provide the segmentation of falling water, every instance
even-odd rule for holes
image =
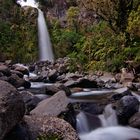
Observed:
[[[86,115],[82,112],[78,114],[77,117],[77,131],[81,133],[88,132],[89,132],[89,129],[86,116],[84,116]]]
[[[103,127],[113,126],[117,126],[118,124],[118,122],[116,112],[113,108],[112,110],[112,106],[113,105],[109,104],[104,108],[104,110],[103,114],[98,116],[100,119]]]
[[[52,62],[54,59],[52,48],[50,39],[48,30],[45,19],[43,12],[38,8],[39,3],[34,0],[25,0],[27,1],[21,0],[17,0],[17,2],[20,6],[21,4],[21,7],[28,6],[33,7],[38,9],[38,34],[39,42],[40,56],[39,56],[41,61],[43,61],[48,60]]]
[[[81,111],[76,117],[77,124],[76,128],[78,133],[80,134],[83,133],[87,133],[99,127],[101,127],[101,125],[102,125],[99,117],[95,115],[89,114],[91,113],[83,112]]]
[[[49,35],[47,26],[46,25],[45,19],[43,13],[39,8],[38,11],[38,35],[39,39],[40,55],[40,60],[42,61],[46,60],[53,61],[54,59],[53,53],[52,49]]]

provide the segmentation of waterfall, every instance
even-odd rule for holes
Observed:
[[[25,0],[27,1],[21,0],[17,0],[17,5],[18,3],[21,7],[28,6],[38,9],[38,30],[39,46],[39,52],[40,50],[39,56],[41,61],[49,60],[49,61],[53,62],[54,58],[52,48],[50,39],[48,30],[45,19],[43,12],[38,8],[39,4],[39,3],[35,1],[37,0]]]
[[[53,53],[52,49],[49,35],[47,26],[45,20],[43,13],[39,8],[38,10],[38,34],[39,40],[40,56],[40,60],[42,61],[46,60],[53,61],[54,59]]]

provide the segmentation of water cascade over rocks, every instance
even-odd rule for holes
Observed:
[[[0,65],[0,79],[8,82],[17,88],[18,92],[16,92],[20,97],[20,95],[24,98],[21,98],[25,104],[25,110],[24,119],[22,123],[23,116],[21,113],[21,118],[19,118],[19,121],[15,118],[22,109],[18,112],[19,104],[17,107],[17,102],[15,102],[14,89],[13,93],[9,92],[5,82],[1,83],[1,97],[2,113],[4,113],[1,117],[4,119],[3,123],[7,122],[7,128],[3,124],[1,130],[2,138],[6,136],[6,139],[2,140],[28,140],[28,138],[34,140],[41,136],[49,135],[53,135],[57,133],[60,138],[66,140],[78,140],[78,134],[81,140],[140,140],[140,120],[139,114],[140,116],[139,107],[140,107],[139,100],[140,83],[137,91],[133,90],[134,94],[128,87],[118,88],[114,89],[114,80],[110,88],[104,88],[107,83],[102,81],[102,86],[100,85],[99,76],[97,79],[93,79],[97,74],[90,75],[86,74],[74,73],[69,73],[68,65],[69,59],[64,57],[63,59],[55,61],[55,63],[51,63],[47,61],[41,61],[26,65],[27,67],[20,64],[13,64],[9,61],[1,62]],[[27,77],[26,81],[23,77],[28,74],[33,71],[34,75]],[[44,78],[50,82],[53,78],[53,82],[49,86],[48,83],[44,83]],[[12,112],[9,116],[9,109],[5,112],[7,107],[12,108]],[[60,74],[60,65],[68,71],[62,71]],[[31,88],[27,86],[32,81]],[[7,92],[8,97],[3,93]],[[20,136],[20,139],[16,139],[17,136]],[[68,84],[71,79],[72,82]],[[64,77],[58,78],[63,75]],[[9,119],[13,121],[11,123]],[[5,113],[7,113],[5,118]],[[22,103],[21,101],[18,103]]]
[[[38,10],[38,20],[37,18],[38,26],[38,30],[39,46],[39,51],[40,49],[39,57],[41,61],[45,61],[48,60],[52,62],[54,61],[54,56],[53,54],[52,47],[49,34],[45,19],[43,12],[38,8],[38,4],[39,5],[35,0],[29,0],[25,1],[23,0],[19,0],[16,2],[20,5],[22,6],[20,7],[29,6],[35,8],[39,9]]]

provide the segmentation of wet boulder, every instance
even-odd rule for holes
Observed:
[[[102,114],[105,106],[104,104],[96,103],[91,103],[93,102],[89,103],[83,102],[84,103],[79,103],[78,105],[80,110],[81,110],[88,113],[95,115]],[[76,104],[75,106],[77,106]]]
[[[84,78],[80,78],[76,80],[71,80],[67,81],[64,85],[71,88],[75,87],[88,88],[97,88],[98,86],[97,87],[97,82],[93,80],[92,82],[91,80]]]
[[[58,116],[61,112],[66,110],[67,104],[68,106],[69,101],[64,91],[60,91],[58,92],[54,95],[51,97],[44,100],[39,103],[37,107],[30,112],[32,115],[43,116],[43,115],[46,116]]]
[[[63,74],[68,72],[69,61],[68,63],[69,59],[70,58],[65,58],[67,57],[63,58],[60,58],[55,61],[55,66],[54,64],[55,69],[57,69],[60,74]]]
[[[29,81],[34,82],[42,82],[43,80],[43,76],[41,75],[35,75],[37,76],[29,77]]]
[[[46,93],[48,95],[53,95],[61,90],[65,91],[65,93],[68,97],[69,95],[70,97],[71,93],[70,89],[62,84],[56,83],[57,84],[50,85],[45,87]]]
[[[22,97],[25,104],[26,110],[26,114],[29,114],[31,110],[33,110],[41,100],[41,99],[37,97],[28,91],[21,91],[20,93]]]
[[[115,107],[117,116],[118,118],[119,123],[123,125],[127,125],[128,123],[128,121],[130,118],[131,117],[137,112],[138,112],[139,108],[139,102],[137,98],[133,96],[128,96],[130,95],[122,97],[118,102],[117,102]]]
[[[76,85],[78,82],[74,80],[69,80],[67,81],[63,84],[67,87],[71,87],[70,88],[76,87]]]
[[[46,70],[41,70],[43,71],[39,74],[42,76],[43,80],[41,81],[46,82],[50,81],[49,80],[48,75],[49,71],[45,69]]]
[[[72,127],[76,130],[76,116],[77,112],[75,111],[74,106],[70,103],[69,105],[68,103],[67,109],[64,111],[60,113],[58,117],[63,119],[69,123],[69,125],[70,123]]]
[[[71,93],[79,92],[83,91],[83,88],[75,87],[70,89]]]
[[[6,76],[0,76],[0,80],[4,81],[8,81],[8,77]]]
[[[75,80],[76,81],[78,79],[83,77],[83,75],[82,75],[77,72],[75,73],[67,73],[65,77],[65,80]]]
[[[54,82],[57,78],[59,74],[58,74],[57,70],[53,69],[54,70],[50,70],[48,74],[49,80],[52,82]]]
[[[122,97],[130,95],[128,96],[132,96],[132,95],[131,91],[127,88],[119,88],[121,89],[117,89],[117,92],[111,96],[110,100],[113,102],[114,102],[121,99]]]
[[[23,86],[25,89],[29,89],[31,87],[31,83],[30,82],[25,80]]]
[[[65,64],[59,64],[58,71],[60,74],[67,73],[68,72],[67,67]]]
[[[55,84],[52,85],[50,85],[45,87],[46,93],[48,95],[53,95],[60,90],[58,83],[57,85]]]
[[[101,81],[102,80],[104,83],[111,82],[116,82],[115,77],[110,73],[104,73],[103,75],[99,77]]]
[[[12,66],[13,70],[21,72],[23,75],[29,75],[29,71],[27,67],[21,64],[15,64]]]
[[[13,74],[9,77],[8,78],[8,82],[10,83],[17,88],[21,87],[30,88],[31,84],[30,86],[30,82],[26,81],[24,80],[26,79],[20,78],[17,74]]]
[[[5,65],[11,66],[9,65],[12,65],[13,62],[11,61],[13,60],[8,59],[10,60],[5,60],[4,64],[5,62]]]
[[[115,80],[118,82],[122,81],[121,80],[121,73],[117,73],[115,76]]]
[[[65,74],[61,74],[63,75],[59,75],[56,80],[58,81],[62,81],[60,82],[63,83],[67,81],[65,78]]]
[[[17,124],[6,136],[3,140],[30,140],[30,135],[28,131],[27,126],[23,123],[25,122],[20,122],[22,123]]]
[[[85,78],[81,78],[78,80],[78,83],[77,87],[88,88],[97,88],[98,86],[97,87],[97,82],[93,80],[90,80]]]
[[[10,70],[11,74],[15,74],[19,76],[21,78],[23,78],[24,75],[22,75],[24,74],[18,71],[12,70]]]
[[[6,76],[10,76],[11,74],[9,69],[8,66],[4,65],[5,64],[0,64],[0,72],[1,72]]]
[[[29,66],[29,71],[31,72],[35,71],[35,66],[36,65],[32,64],[30,65]]]
[[[135,78],[134,73],[131,71],[130,73],[126,68],[122,68],[121,72],[122,71],[120,82],[123,84],[124,87],[129,87],[130,86],[130,82],[131,84],[132,82]]]
[[[2,140],[5,135],[6,134],[22,119],[25,111],[25,105],[23,100],[20,94],[16,89],[16,88],[12,86],[12,85],[7,82],[3,81],[0,81],[0,109],[1,107],[0,112],[0,140]]]
[[[67,87],[62,84],[62,85],[59,86],[60,90],[63,90],[65,93],[67,97],[71,95],[71,90]]]

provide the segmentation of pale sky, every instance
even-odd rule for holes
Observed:
[[[38,7],[38,3],[34,0],[27,0],[26,2],[23,0],[17,0],[17,3],[21,5],[21,7],[28,6],[34,7],[37,8]]]

